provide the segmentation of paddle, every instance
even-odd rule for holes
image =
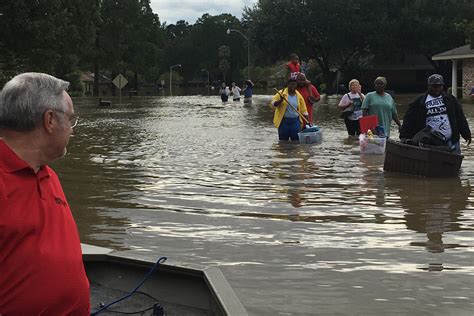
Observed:
[[[274,88],[275,91],[279,94],[281,98],[295,110],[305,123],[305,124],[309,124],[309,121],[299,112],[297,108],[293,105],[282,95],[278,89]]]

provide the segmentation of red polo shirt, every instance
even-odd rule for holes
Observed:
[[[55,172],[47,166],[43,166],[37,173],[12,151],[4,142],[0,139],[0,315],[5,316],[28,315],[89,315],[89,285],[84,269],[78,231],[58,178]]]
[[[308,117],[309,115],[310,122],[313,122],[313,105],[309,100],[310,94],[307,86],[303,86],[305,87],[297,87],[297,91],[302,95],[305,101],[308,112]],[[320,95],[315,86],[311,84],[310,87],[313,98],[320,99]]]

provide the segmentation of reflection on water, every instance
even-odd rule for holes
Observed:
[[[277,132],[272,123],[272,114],[267,104],[269,96],[255,96],[251,106],[240,103],[222,103],[218,97],[189,96],[179,97],[125,99],[121,106],[97,108],[94,100],[74,99],[81,121],[70,144],[68,157],[55,163],[54,167],[60,175],[84,242],[158,256],[165,253],[174,262],[220,265],[246,307],[253,315],[298,314],[313,314],[316,307],[323,314],[448,314],[454,310],[470,314],[473,310],[471,293],[464,284],[473,281],[472,231],[474,220],[470,181],[474,177],[471,147],[462,147],[465,157],[459,179],[438,180],[383,173],[383,156],[360,155],[358,139],[346,137],[344,122],[338,118],[337,100],[322,101],[315,111],[316,123],[322,127],[324,142],[320,145],[303,145],[277,141]],[[465,108],[471,127],[474,114],[472,108]],[[441,290],[433,289],[440,282],[445,282]],[[427,272],[440,274],[435,280]]]
[[[318,166],[310,159],[314,154],[314,146],[310,146],[306,145],[302,146],[295,142],[275,142],[271,149],[275,152],[274,158],[270,159],[271,169],[276,171],[270,175],[276,178],[271,180],[276,191],[286,195],[286,198],[280,199],[280,201],[288,201],[293,207],[298,208],[302,206],[305,202],[303,197],[305,193],[305,186],[306,180],[311,179],[313,174],[316,174],[319,170]]]
[[[412,183],[410,187],[404,185],[400,178],[396,178],[391,176],[386,176],[386,182],[395,189],[400,197],[401,206],[405,209],[405,219],[407,228],[426,235],[426,241],[414,241],[409,244],[416,246],[422,246],[431,252],[443,252],[446,248],[467,247],[469,246],[456,243],[443,243],[443,235],[449,232],[462,230],[461,227],[463,212],[468,206],[468,200],[471,193],[471,187],[468,181],[463,185],[460,179],[437,179],[411,178]]]

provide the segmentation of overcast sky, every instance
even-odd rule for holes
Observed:
[[[203,14],[208,13],[213,16],[225,13],[231,14],[241,20],[243,8],[246,6],[252,7],[258,0],[178,0],[150,0],[151,6],[154,13],[158,14],[161,23],[174,24],[180,20],[184,20],[193,25]]]

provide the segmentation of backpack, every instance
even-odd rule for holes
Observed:
[[[438,131],[433,130],[430,126],[427,126],[414,135],[409,143],[413,145],[421,147],[425,147],[437,150],[445,151],[450,152],[454,149],[453,146],[450,146],[448,141],[444,135]]]

